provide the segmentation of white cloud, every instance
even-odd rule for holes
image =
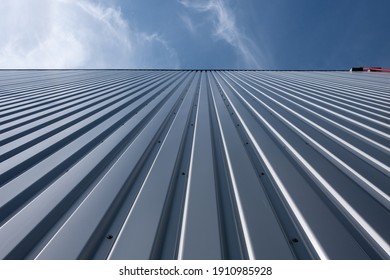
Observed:
[[[201,1],[179,0],[177,1],[187,8],[201,13],[205,13],[211,15],[211,19],[213,26],[213,34],[215,38],[223,40],[232,46],[247,67],[260,68],[263,63],[264,65],[264,58],[259,49],[250,38],[249,38],[238,28],[233,11],[227,4],[227,2],[222,0],[205,0]],[[191,31],[191,22],[186,24],[187,28]],[[186,17],[186,21],[190,21],[190,19]]]
[[[149,34],[143,32],[130,25],[123,16],[119,7],[113,6],[111,1],[98,2],[91,0],[0,0],[0,68],[157,68],[179,68],[179,61],[174,49],[157,33]]]
[[[186,15],[181,15],[180,18],[184,24],[187,29],[192,33],[194,34],[196,31],[196,27],[190,18]]]

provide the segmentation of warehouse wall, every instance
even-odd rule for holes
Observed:
[[[356,259],[390,259],[390,254],[390,144],[390,77],[388,73],[263,71],[204,71],[100,70],[0,71],[0,258],[5,259]]]

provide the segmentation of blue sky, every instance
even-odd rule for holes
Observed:
[[[198,69],[348,69],[353,66],[378,66],[390,68],[390,0],[384,0],[197,0],[46,0],[0,0],[0,68],[165,68]]]

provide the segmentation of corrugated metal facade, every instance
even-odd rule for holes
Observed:
[[[384,73],[229,71],[151,71],[81,70],[77,71],[0,71],[0,165],[0,259],[318,259],[390,259],[390,253],[390,155],[390,75]]]

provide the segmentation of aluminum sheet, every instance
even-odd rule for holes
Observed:
[[[0,76],[0,259],[390,259],[390,73],[332,71],[137,70],[1,70]]]

